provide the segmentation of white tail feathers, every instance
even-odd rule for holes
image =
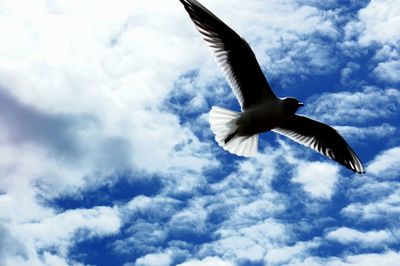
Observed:
[[[257,153],[258,143],[258,134],[250,136],[233,136],[226,144],[225,142],[226,138],[236,131],[237,127],[236,122],[240,116],[240,112],[235,112],[230,110],[215,106],[213,106],[209,114],[209,120],[211,127],[211,129],[215,135],[215,139],[219,145],[224,149],[229,152],[240,156],[251,157],[255,157]]]

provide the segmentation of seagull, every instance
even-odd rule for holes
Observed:
[[[275,95],[262,71],[252,50],[247,42],[216,16],[196,0],[180,0],[201,35],[213,52],[218,64],[223,71],[229,84],[233,91],[241,107],[242,112],[237,112],[213,105],[209,115],[210,126],[216,141],[223,149],[233,154],[246,157],[255,157],[258,149],[258,134],[267,131],[272,131],[310,148],[339,163],[356,173],[365,173],[364,166],[356,154],[337,131],[324,123],[296,114],[297,110],[304,104],[294,97],[279,98]]]

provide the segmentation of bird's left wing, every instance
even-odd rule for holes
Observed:
[[[281,134],[305,146],[309,147],[326,156],[338,162],[354,172],[361,173],[365,173],[365,169],[360,160],[343,138],[336,130],[325,124],[305,117],[303,116],[295,115],[286,121],[281,125],[271,131]]]
[[[267,81],[259,65],[253,52],[246,41],[223,22],[203,6],[197,0],[180,0],[189,14],[195,25],[209,46],[213,51],[219,65],[222,69],[240,104],[243,110],[265,99],[276,98]]]

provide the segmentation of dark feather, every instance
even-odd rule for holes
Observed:
[[[263,74],[254,54],[246,41],[242,38],[223,22],[198,2],[195,0],[180,0],[189,14],[194,23],[204,39],[213,51],[219,65],[224,72],[230,85],[232,88],[243,110],[245,110],[267,99],[276,98]]]
[[[299,143],[309,147],[347,167],[349,169],[358,173],[365,173],[364,167],[355,153],[346,142],[343,138],[336,130],[325,124],[302,116],[294,115],[293,117],[288,119],[280,126],[271,131],[281,134]]]

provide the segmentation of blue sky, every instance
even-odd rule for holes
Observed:
[[[308,149],[272,133],[262,133],[257,158],[247,159],[228,154],[216,144],[208,123],[208,113],[213,104],[238,111],[239,106],[209,50],[179,1],[165,0],[144,1],[66,0],[0,0],[0,248],[0,265],[10,266],[29,265],[121,265],[125,266],[266,265],[396,265],[400,259],[400,140],[399,136],[400,84],[400,2],[395,0],[349,1],[279,0],[205,0],[201,1],[250,43],[266,76],[278,96],[294,96],[306,103],[300,113],[332,125],[344,136],[366,166],[366,175],[358,175]]]

